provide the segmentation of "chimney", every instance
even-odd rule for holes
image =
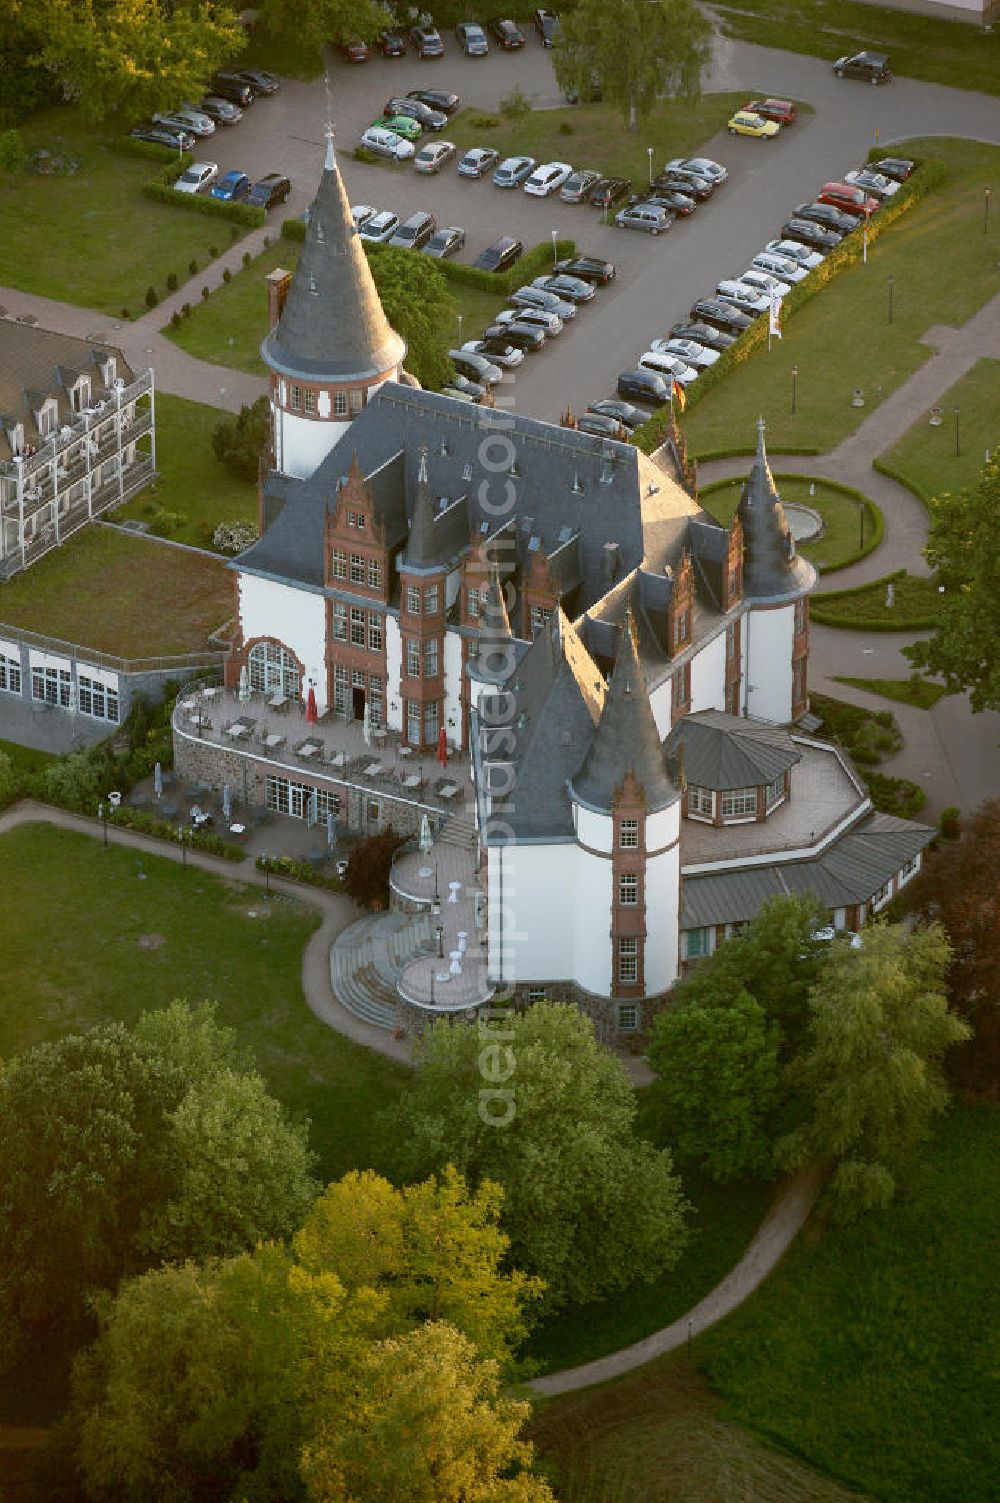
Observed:
[[[277,267],[266,277],[267,287],[268,326],[271,330],[277,325],[282,312],[291,282],[291,273],[283,268]]]
[[[603,577],[608,585],[612,584],[617,575],[619,566],[619,544],[614,541],[608,541],[603,545],[602,566]]]

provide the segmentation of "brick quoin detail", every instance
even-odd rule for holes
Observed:
[[[644,946],[646,934],[646,803],[643,789],[638,785],[633,774],[628,772],[618,790],[612,810],[612,896],[610,933],[612,965],[611,982],[612,997],[625,999],[642,998],[645,989],[644,970]],[[634,938],[637,943],[637,977],[634,983],[619,981],[619,939]],[[623,906],[620,901],[621,876],[634,872],[638,879],[637,901],[635,905]],[[638,846],[624,848],[621,843],[621,821],[634,818],[638,824]]]
[[[809,641],[809,602],[805,596],[796,606],[796,630],[793,637],[792,660],[792,719],[796,720],[808,710],[808,663]]]

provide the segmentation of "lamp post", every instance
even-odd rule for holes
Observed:
[[[444,959],[443,942],[443,926],[439,921],[436,926],[437,955],[439,959]]]
[[[793,364],[791,368],[791,414],[795,416],[797,408],[797,378],[798,372],[797,365]]]
[[[955,456],[960,458],[960,410],[959,406],[955,406],[954,410],[955,428]]]
[[[106,802],[102,800],[99,804],[98,815],[103,825],[103,844],[105,848],[108,846],[108,807]]]
[[[888,286],[888,322],[891,326],[893,322],[893,298],[894,276],[890,273],[887,280]]]
[[[865,502],[860,499],[857,503],[859,514],[859,523],[860,535],[859,540],[860,548],[863,552],[864,547],[865,529]]]
[[[558,264],[558,233],[556,229],[552,229],[551,235],[553,250],[553,263],[554,269]]]
[[[653,153],[654,149],[651,145],[647,147],[648,165],[648,178],[649,186],[653,187]]]
[[[262,853],[262,857],[265,880],[265,897],[269,899],[269,880],[270,874],[269,863],[269,859],[266,853]]]
[[[988,185],[985,189],[984,208],[984,225],[983,229],[984,235],[988,234],[989,215],[991,188]]]
[[[435,880],[433,897],[432,902],[432,914],[436,916],[440,915],[441,909],[441,902],[438,883],[438,865],[435,861],[434,876]]]
[[[460,311],[457,316],[458,324],[458,338],[459,344],[461,347],[462,337],[463,315]]]
[[[186,868],[186,863],[187,843],[185,839],[185,833],[182,825],[178,832],[178,837],[181,848],[182,866]]]

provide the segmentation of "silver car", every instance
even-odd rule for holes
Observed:
[[[182,108],[172,112],[153,114],[153,122],[174,129],[185,130],[199,138],[208,137],[215,133],[215,122],[206,114],[197,110]]]
[[[381,211],[369,218],[360,226],[359,233],[362,239],[376,243],[385,243],[396,233],[400,222],[398,216],[390,211]]]
[[[504,309],[497,313],[495,321],[498,325],[506,326],[514,323],[540,329],[548,337],[553,337],[563,331],[563,321],[556,315],[539,309],[516,308],[518,309]]]

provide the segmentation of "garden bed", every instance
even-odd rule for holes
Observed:
[[[901,570],[866,584],[839,591],[831,591],[813,595],[810,600],[810,618],[817,623],[844,629],[886,631],[909,631],[933,628],[936,624],[940,609],[940,592],[935,578],[913,576]],[[888,605],[890,584],[892,588],[892,605]]]
[[[882,540],[884,524],[882,514],[878,506],[856,489],[830,480],[802,475],[776,474],[774,478],[784,503],[804,506],[818,512],[823,519],[823,536],[797,545],[797,550],[822,573],[834,572],[856,562],[873,551]],[[722,524],[728,526],[735,512],[744,481],[742,477],[736,477],[699,488],[699,502]],[[864,543],[861,542],[861,507],[864,507]]]

